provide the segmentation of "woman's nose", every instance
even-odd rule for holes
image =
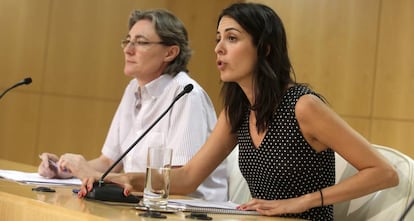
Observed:
[[[220,41],[218,42],[217,43],[214,50],[216,54],[224,54],[224,50],[222,45]]]

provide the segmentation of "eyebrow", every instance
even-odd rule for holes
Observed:
[[[140,35],[136,35],[135,34],[134,39],[143,38],[146,40],[148,40],[148,38],[144,36],[139,34]],[[131,35],[128,34],[126,37],[127,38],[131,38]]]
[[[231,28],[227,28],[223,31],[225,32],[232,31],[233,30],[238,32],[241,33],[241,31],[233,27],[229,27]],[[221,32],[217,31],[217,35],[218,34]]]

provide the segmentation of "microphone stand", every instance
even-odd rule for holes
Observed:
[[[104,183],[104,179],[117,164],[126,156],[145,135],[165,116],[175,103],[177,101],[185,94],[190,92],[193,88],[193,84],[189,84],[185,86],[183,91],[175,97],[173,101],[167,109],[161,114],[133,144],[110,166],[104,173],[98,181],[94,183],[92,190],[88,192],[85,198],[90,199],[103,201],[120,202],[138,203],[141,197],[131,195],[127,196],[124,196],[122,187],[115,184],[108,183]]]

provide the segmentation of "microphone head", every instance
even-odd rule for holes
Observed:
[[[194,88],[192,84],[187,84],[184,88],[183,92],[185,93],[183,94],[191,92],[193,88]]]
[[[29,78],[25,78],[23,81],[23,83],[27,85],[28,84],[32,83],[32,78],[28,77]]]

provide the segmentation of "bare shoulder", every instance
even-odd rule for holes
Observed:
[[[331,111],[328,107],[320,98],[315,95],[311,94],[307,94],[302,96],[298,99],[298,100],[295,107],[295,113],[298,120],[301,119],[311,117],[315,117],[315,115],[324,114]]]
[[[324,150],[329,147],[334,147],[334,139],[332,139],[336,134],[343,129],[344,123],[320,98],[315,95],[309,94],[300,97],[297,102],[295,108],[295,114],[301,131],[303,135],[309,144],[318,152]]]

